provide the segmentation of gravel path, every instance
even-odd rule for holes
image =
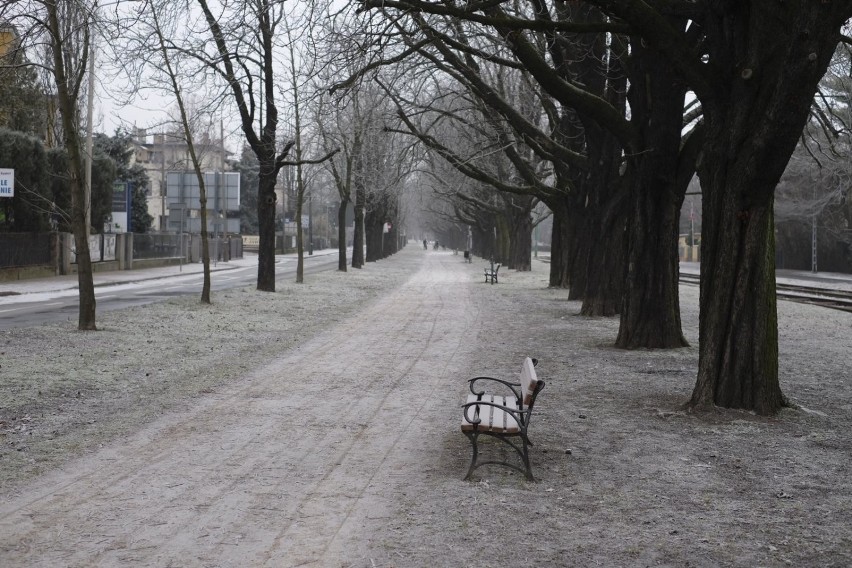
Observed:
[[[852,456],[852,388],[847,372],[852,344],[852,315],[783,302],[779,308],[782,388],[805,408],[767,419],[736,411],[691,414],[681,411],[695,381],[696,347],[667,351],[623,351],[612,349],[618,321],[582,318],[564,290],[547,290],[547,266],[535,262],[534,273],[506,272],[497,286],[482,283],[482,263],[468,265],[458,255],[410,248],[363,273],[343,275],[306,291],[295,286],[275,294],[278,302],[303,293],[326,309],[343,296],[358,309],[314,329],[295,307],[262,309],[269,296],[234,291],[240,310],[249,329],[277,328],[282,317],[306,329],[307,341],[276,344],[271,334],[268,356],[239,363],[221,357],[211,366],[186,366],[191,354],[165,356],[161,374],[176,382],[185,375],[196,388],[169,406],[155,393],[146,406],[166,405],[162,412],[136,415],[123,433],[104,418],[102,445],[28,482],[9,483],[0,503],[0,566],[174,566],[451,567],[493,564],[543,566],[846,566],[852,564],[852,483],[847,473]],[[469,457],[468,443],[458,430],[466,379],[478,373],[512,378],[525,354],[540,358],[539,373],[546,382],[531,430],[534,484],[505,468],[482,468],[473,482],[462,482]],[[685,333],[697,345],[697,287],[681,287]],[[220,309],[189,311],[201,336],[211,320],[221,327],[235,315]],[[126,407],[104,393],[97,396],[103,415]],[[139,364],[140,351],[123,358],[126,368]],[[176,308],[149,307],[155,320]],[[40,452],[38,425],[29,451]],[[39,422],[32,402],[29,423]],[[209,385],[198,377],[218,375]],[[199,352],[215,348],[196,343]]]

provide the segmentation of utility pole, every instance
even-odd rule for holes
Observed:
[[[167,184],[165,168],[166,156],[166,133],[164,127],[160,143],[161,157],[161,165],[160,169],[161,177],[160,185],[161,209],[161,213],[159,217],[159,227],[162,232],[166,232],[168,229],[166,222],[166,206]],[[145,143],[147,141],[142,139],[141,143]],[[184,254],[182,250],[180,254]]]
[[[223,261],[227,261],[230,260],[230,248],[228,240],[228,230],[227,226],[228,214],[227,206],[228,202],[227,186],[225,183],[226,152],[224,144],[224,126],[223,121],[220,117],[220,140],[222,159],[221,168],[222,172],[221,176],[223,185],[224,185],[222,210],[223,216],[223,227],[222,238],[224,250],[223,251]]]
[[[822,180],[822,171],[820,167],[819,174],[819,183],[814,184],[813,191],[814,212],[812,216],[812,266],[811,270],[813,274],[818,272],[817,261],[818,254],[817,229],[817,218],[819,209],[817,205],[817,186],[821,184]]]

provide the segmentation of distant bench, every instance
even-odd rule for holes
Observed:
[[[498,272],[500,268],[501,264],[497,263],[493,269],[489,268],[484,269],[485,278],[485,282],[488,283],[490,282],[491,284],[498,283]]]
[[[465,480],[469,479],[476,468],[482,465],[491,464],[504,465],[521,472],[530,480],[534,480],[529,460],[528,447],[533,445],[527,433],[532,411],[538,394],[544,388],[544,381],[538,379],[535,369],[538,360],[527,357],[523,363],[518,383],[510,383],[496,378],[480,376],[469,380],[470,393],[465,404],[461,429],[472,443],[472,458]],[[478,439],[480,435],[488,435],[505,442],[516,451],[523,464],[524,468],[512,463],[492,460],[478,462]],[[477,384],[483,382],[497,383],[501,391],[511,390],[511,394],[503,395],[487,394],[483,391],[477,390]]]

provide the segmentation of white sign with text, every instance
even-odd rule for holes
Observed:
[[[14,197],[14,169],[6,169],[0,168],[0,197]]]

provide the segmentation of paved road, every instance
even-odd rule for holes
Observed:
[[[171,297],[190,294],[200,294],[203,278],[202,267],[198,264],[145,270],[123,271],[95,274],[97,311],[107,311],[166,300]],[[0,330],[24,327],[59,321],[76,320],[79,308],[75,277],[52,278],[3,284],[0,290],[13,291],[15,295],[0,296]],[[257,281],[257,256],[251,255],[242,259],[227,263],[218,263],[212,268],[211,287],[214,291],[250,285]],[[334,251],[326,250],[310,256],[305,254],[305,274],[337,269],[338,256]],[[296,255],[281,255],[276,259],[276,279],[281,280],[295,277]]]

